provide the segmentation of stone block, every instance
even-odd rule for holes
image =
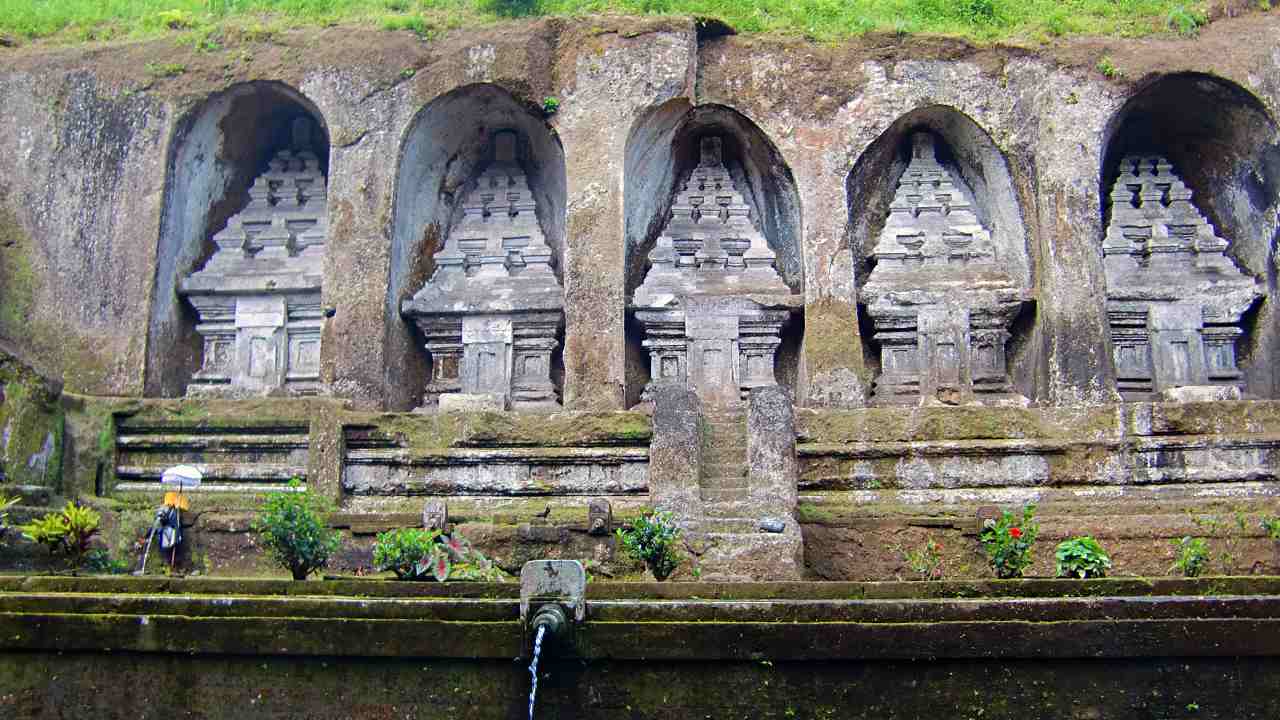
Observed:
[[[1189,385],[1164,389],[1159,394],[1159,400],[1166,402],[1185,403],[1241,400],[1242,392],[1238,386],[1224,386],[1208,385],[1193,386]]]
[[[450,393],[439,396],[439,412],[459,412],[502,411],[506,409],[506,396],[499,393],[476,394],[456,393]]]

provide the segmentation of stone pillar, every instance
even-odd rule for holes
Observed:
[[[648,478],[650,502],[656,508],[673,512],[684,521],[702,516],[702,504],[699,488],[701,473],[701,404],[696,395],[681,384],[665,382],[651,384],[645,394],[654,403],[653,432],[650,447]]]

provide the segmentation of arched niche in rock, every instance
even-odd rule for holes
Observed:
[[[149,322],[145,391],[148,396],[176,397],[198,386],[213,390],[233,384],[231,365],[239,359],[257,363],[258,380],[283,382],[286,372],[303,392],[313,392],[318,381],[319,343],[319,280],[326,222],[325,190],[329,161],[329,131],[320,110],[298,90],[277,81],[238,84],[207,99],[179,121],[169,147],[163,212]],[[259,317],[291,327],[257,337],[235,341],[237,311],[234,305],[198,312],[192,303],[202,296],[201,280],[190,281],[213,260],[252,258],[263,253],[283,256],[276,273],[300,287],[287,289],[305,308],[290,300],[288,309],[279,308],[280,294],[263,295]],[[263,242],[241,239],[239,251],[232,235],[261,236],[256,225],[270,227]],[[246,307],[238,324],[251,321]],[[268,391],[264,382],[248,392]],[[228,365],[212,370],[214,358]],[[205,274],[206,285],[217,285],[217,280]],[[292,267],[297,260],[306,268]]]
[[[894,121],[861,155],[846,180],[849,220],[847,239],[854,257],[859,293],[859,320],[867,346],[867,364],[876,374],[873,403],[887,405],[940,401],[951,403],[1021,403],[1034,398],[1035,383],[1028,337],[1034,313],[1033,271],[1023,210],[1004,154],[974,120],[952,107],[937,105],[915,109]]]
[[[746,393],[752,386],[776,383],[795,388],[802,331],[803,277],[801,206],[795,180],[778,148],[754,122],[734,109],[720,105],[692,106],[680,99],[652,108],[634,122],[628,136],[624,163],[625,272],[628,303],[626,405],[640,402],[643,389],[652,381],[673,380],[686,382],[707,399],[718,393],[725,402]],[[703,334],[723,336],[723,349],[699,339]],[[705,367],[693,354],[720,358]]]
[[[1099,186],[1104,233],[1102,248],[1107,280],[1108,317],[1120,393],[1130,401],[1162,397],[1228,397],[1238,388],[1253,396],[1274,397],[1278,386],[1274,358],[1280,347],[1271,299],[1276,291],[1274,252],[1277,228],[1277,191],[1280,187],[1280,136],[1272,116],[1255,96],[1235,83],[1199,72],[1161,76],[1139,86],[1106,126]]]
[[[460,87],[427,103],[410,125],[399,157],[392,228],[391,268],[386,301],[389,320],[386,385],[389,406],[396,410],[447,404],[459,407],[554,408],[562,388],[563,280],[566,214],[566,170],[562,144],[539,110],[521,103],[506,90],[490,83]]]

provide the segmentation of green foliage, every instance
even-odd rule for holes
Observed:
[[[544,114],[551,115],[557,112],[560,106],[560,102],[559,99],[553,96],[548,96],[543,99],[542,107]]]
[[[450,578],[481,581],[502,581],[506,575],[492,561],[470,545],[469,541],[458,531],[448,534],[435,530],[402,528],[381,533],[377,536],[373,551],[374,566],[380,571],[391,571],[401,580],[420,580],[433,579],[442,583]]]
[[[258,535],[268,554],[274,561],[290,571],[295,580],[305,580],[308,575],[325,567],[329,559],[340,547],[340,534],[328,527],[325,521],[333,509],[331,501],[304,489],[300,479],[294,478],[289,482],[288,491],[272,493],[264,497],[263,505],[252,525],[252,531]]]
[[[1192,37],[1198,34],[1201,27],[1209,21],[1207,15],[1201,10],[1183,5],[1178,5],[1170,10],[1167,16],[1167,24],[1170,29],[1185,37]]]
[[[1058,577],[1093,578],[1105,577],[1106,573],[1112,566],[1111,560],[1101,545],[1091,536],[1082,536],[1069,539],[1059,544],[1056,549],[1056,573]]]
[[[49,513],[19,528],[28,539],[47,546],[51,553],[67,555],[74,568],[82,565],[92,539],[98,533],[101,515],[91,508],[69,501],[61,512]]]
[[[1175,550],[1175,561],[1171,567],[1169,572],[1177,571],[1185,577],[1199,577],[1208,566],[1210,555],[1205,539],[1186,536],[1174,542]]]
[[[114,0],[0,0],[0,32],[28,38],[54,37],[69,41],[113,39],[126,36],[147,37],[215,28],[229,31],[266,21],[280,27],[319,26],[342,22],[423,32],[424,26],[451,27],[488,24],[499,18],[554,15],[569,16],[606,12],[640,15],[668,14],[719,18],[742,33],[774,32],[832,41],[878,30],[887,32],[949,34],[979,41],[1022,40],[1049,35],[1087,34],[1131,37],[1169,32],[1194,33],[1207,22],[1205,3],[1186,0],[825,0]],[[1258,0],[1260,9],[1270,3]]]
[[[644,562],[657,580],[665,580],[678,566],[684,558],[679,549],[681,531],[674,521],[672,512],[654,511],[636,518],[629,528],[620,528],[615,532],[619,543],[626,554],[634,560]]]
[[[178,63],[166,63],[148,62],[145,66],[147,73],[154,78],[161,78],[176,77],[185,73],[186,69],[185,65]]]
[[[1260,525],[1263,530],[1267,532],[1268,536],[1273,540],[1280,541],[1280,518],[1269,515],[1264,515],[1260,521]]]
[[[941,554],[941,545],[931,538],[919,547],[905,552],[904,558],[911,570],[923,580],[940,580],[943,576],[943,570]]]
[[[84,558],[84,567],[91,572],[103,574],[124,574],[128,572],[130,566],[128,560],[112,558],[108,550],[101,548],[96,548],[89,551]]]
[[[1110,56],[1104,56],[1097,62],[1097,69],[1106,77],[1112,79],[1123,77],[1123,73],[1114,63]]]
[[[0,492],[0,538],[2,538],[9,528],[8,521],[8,510],[18,503],[20,499],[19,497],[8,497]]]
[[[999,578],[1012,578],[1021,577],[1023,572],[1031,563],[1031,549],[1038,535],[1039,527],[1034,518],[1036,504],[1028,504],[1024,508],[1020,518],[1009,511],[1004,511],[999,519],[986,521],[980,534],[979,539],[993,570]]]

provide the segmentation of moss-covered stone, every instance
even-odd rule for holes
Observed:
[[[57,401],[57,389],[26,366],[8,354],[0,352],[0,483],[42,486],[55,493],[61,492],[64,419],[62,410]]]

